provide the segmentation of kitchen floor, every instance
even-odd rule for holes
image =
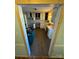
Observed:
[[[31,56],[48,56],[48,52],[50,43],[50,39],[48,39],[46,31],[43,29],[38,28],[36,29],[35,30],[35,37],[33,43],[31,47]]]

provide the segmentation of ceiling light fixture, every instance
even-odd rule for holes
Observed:
[[[37,10],[37,8],[34,8],[34,10]]]

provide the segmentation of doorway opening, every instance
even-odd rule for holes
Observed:
[[[50,44],[52,37],[51,36],[53,35],[51,35],[53,31],[53,28],[52,30],[53,26],[53,22],[49,23],[48,21],[47,23],[47,19],[49,21],[53,19],[49,16],[52,16],[53,6],[52,4],[52,6],[49,4],[41,4],[33,5],[35,4],[31,5],[21,5],[24,17],[26,30],[27,35],[30,48],[31,54],[31,56],[48,56],[48,52],[49,50]],[[51,14],[50,12],[51,9]]]
[[[48,4],[30,4],[32,5],[28,4],[30,5],[26,4],[28,5],[21,5],[24,19],[25,27],[28,40],[27,38],[28,42],[28,45],[31,47],[29,47],[31,54],[29,55],[34,56],[48,56],[50,44],[52,39],[52,36],[55,31],[54,30],[54,24],[52,20],[53,14],[52,16],[53,12],[54,5]],[[38,19],[40,20],[37,20]]]

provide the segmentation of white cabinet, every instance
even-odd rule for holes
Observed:
[[[47,25],[48,31],[47,35],[48,33],[48,38],[51,39],[52,39],[52,36],[54,32],[54,28],[53,30],[52,25]]]

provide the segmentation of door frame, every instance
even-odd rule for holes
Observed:
[[[61,6],[60,7],[57,13],[58,13],[56,17],[58,18],[56,18],[57,20],[55,22],[54,31],[55,32],[51,34],[53,34],[52,37],[50,44],[48,55],[50,57],[51,56],[52,48],[53,46],[54,48],[56,34],[57,33],[57,29],[59,24],[59,21],[62,20],[60,19],[64,17],[62,13],[63,13],[63,5]],[[62,17],[61,18],[61,16],[62,16]]]
[[[64,0],[61,0],[59,1],[59,0],[15,0],[15,5],[22,5],[22,4],[57,4],[58,3],[64,4]],[[24,31],[24,37],[25,37],[25,39],[29,39],[27,37],[26,29],[24,28],[25,25],[23,24],[24,23],[24,21],[22,21],[22,19],[21,19],[21,22],[23,27],[23,31]],[[26,41],[27,49],[28,49],[28,55],[30,56],[31,53],[30,48],[29,48],[28,41]],[[52,46],[52,42],[50,43],[50,48],[49,49],[48,55],[50,55],[51,47]],[[21,7],[19,7],[21,9],[21,12],[22,12],[22,8]],[[17,15],[21,17],[21,15]],[[49,1],[49,2],[48,1]],[[19,12],[20,12],[20,11]],[[51,40],[52,41],[52,40]]]
[[[22,8],[19,4],[18,6],[18,10],[21,23],[23,31],[23,33],[25,38],[24,42],[25,40],[25,46],[27,46],[27,51],[28,49],[27,53],[28,51],[28,56],[32,55],[31,54],[30,46],[29,43],[27,35],[27,34],[26,30],[27,32],[25,25],[24,18],[22,10]]]

